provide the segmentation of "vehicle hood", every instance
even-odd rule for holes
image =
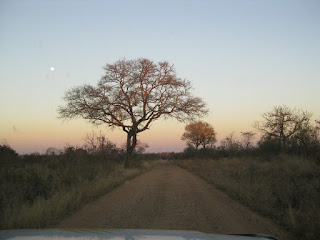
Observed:
[[[248,234],[247,236],[233,235],[209,234],[193,231],[167,230],[130,230],[132,229],[118,230],[88,229],[63,229],[65,230],[57,229],[44,229],[40,230],[0,230],[0,240],[27,240],[31,239],[58,240],[125,240],[253,240],[274,239],[278,239],[270,236],[254,234]]]

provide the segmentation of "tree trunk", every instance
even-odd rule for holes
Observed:
[[[136,131],[132,130],[131,131],[127,133],[127,149],[125,163],[125,168],[129,168],[130,167],[130,163],[132,155],[137,143],[137,136]]]
[[[130,162],[133,151],[130,151],[127,147],[126,160],[125,158],[125,163],[124,167],[127,168],[131,167],[130,166]]]

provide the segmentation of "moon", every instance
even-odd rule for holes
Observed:
[[[56,69],[54,67],[50,67],[50,70],[53,71]]]

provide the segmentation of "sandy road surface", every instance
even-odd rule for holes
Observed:
[[[155,167],[151,170],[127,182],[113,191],[86,205],[79,211],[70,217],[62,221],[57,227],[68,228],[104,228],[157,229],[195,230],[197,231],[217,233],[262,233],[276,236],[286,239],[285,233],[269,220],[256,214],[240,204],[232,200],[226,195],[187,171],[171,164],[167,162],[163,162]]]

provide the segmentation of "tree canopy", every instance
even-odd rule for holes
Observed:
[[[205,149],[208,144],[212,144],[216,142],[216,133],[213,128],[210,124],[202,121],[197,121],[199,122],[194,122],[187,125],[186,125],[184,134],[182,135],[181,139],[185,141],[190,145],[193,145],[197,150],[200,145]]]
[[[309,125],[311,114],[305,111],[294,109],[288,108],[290,107],[283,105],[285,106],[278,106],[274,107],[272,111],[262,114],[263,120],[258,122],[254,122],[254,127],[258,130],[263,134],[262,138],[267,139],[273,139],[277,140],[280,147],[284,149],[288,146],[289,140],[291,140],[305,129],[307,129]]]
[[[241,132],[241,133],[243,140],[244,147],[247,149],[251,147],[252,145],[252,140],[254,139],[255,133],[251,131],[244,131],[246,132]]]

